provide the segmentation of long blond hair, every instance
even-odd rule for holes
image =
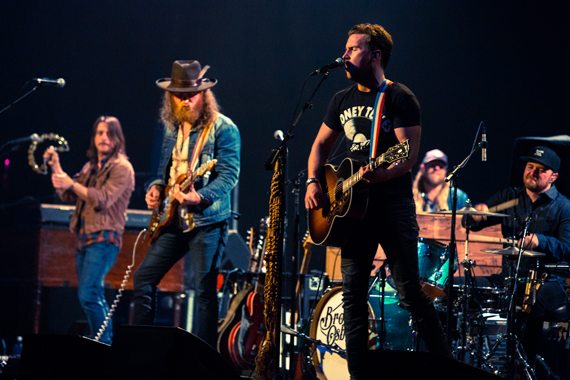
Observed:
[[[421,180],[422,176],[421,169],[416,175],[413,184],[413,196],[416,207],[416,211],[419,212],[423,211],[424,201],[422,194],[425,193],[425,189]],[[448,206],[449,190],[450,186],[449,182],[444,182],[440,191],[435,200],[435,211],[447,210]]]

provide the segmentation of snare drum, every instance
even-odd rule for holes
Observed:
[[[508,295],[505,288],[491,287],[474,287],[474,293],[469,292],[467,302],[467,310],[463,310],[469,315],[474,316],[478,316],[482,314],[502,314],[507,311],[508,301]],[[457,294],[458,300],[455,306],[458,310],[454,310],[454,314],[463,308],[465,300],[464,290],[464,286],[456,284],[453,284],[454,293]],[[441,299],[434,302],[436,309],[447,312],[446,299]]]
[[[423,238],[418,238],[418,262],[420,278],[424,292],[432,299],[445,297],[446,293],[445,288],[447,284],[449,271],[449,259],[448,246],[437,241]]]
[[[342,350],[346,350],[344,323],[344,315],[341,286],[332,289],[321,298],[316,307],[310,330],[310,337],[327,345],[334,346]],[[386,343],[387,348],[406,350],[406,342],[411,335],[411,330],[409,326],[409,313],[397,305],[397,293],[390,285],[386,283],[385,294]],[[313,364],[319,379],[334,380],[346,380],[350,378],[348,371],[346,360],[322,345],[318,345],[313,356]],[[377,286],[371,292],[369,303],[370,322],[369,327],[370,334],[369,339],[369,349],[378,349],[379,338],[378,334],[380,329],[378,323],[381,301]]]

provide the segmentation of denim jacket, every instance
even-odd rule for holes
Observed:
[[[222,221],[231,216],[231,192],[237,183],[239,177],[241,140],[238,128],[231,119],[219,113],[210,132],[199,159],[198,166],[213,159],[218,160],[208,177],[198,177],[194,187],[208,205],[204,207],[204,205],[190,207],[189,211],[193,213],[194,222],[196,227],[204,226]],[[157,174],[145,184],[146,192],[154,185],[164,186],[168,184],[171,162],[171,155],[177,140],[177,130],[174,132],[167,128],[165,132]],[[189,136],[188,155],[192,152],[202,129],[191,131]]]

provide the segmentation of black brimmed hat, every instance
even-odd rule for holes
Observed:
[[[167,91],[174,92],[199,92],[215,86],[218,83],[216,79],[203,78],[203,76],[210,66],[205,66],[202,70],[200,63],[195,60],[178,60],[173,63],[172,72],[172,76],[169,78],[161,78],[156,81],[157,86]]]

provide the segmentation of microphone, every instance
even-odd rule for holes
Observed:
[[[284,139],[284,135],[282,131],[280,130],[276,130],[273,135],[276,140],[283,141]]]
[[[63,88],[65,86],[66,82],[63,78],[56,79],[40,78],[34,78],[33,80],[39,84],[44,84],[52,86],[55,86],[59,88]]]
[[[6,144],[18,144],[31,141],[40,142],[40,137],[37,133],[33,133],[32,135],[25,137],[20,138],[13,140],[7,142]]]
[[[326,73],[332,69],[337,68],[335,67],[343,66],[345,61],[341,58],[337,58],[334,62],[324,66],[319,69],[315,70],[311,75],[311,76],[322,73]]]
[[[484,122],[482,122],[482,126],[483,128],[481,145],[482,149],[482,162],[486,162],[487,160],[487,144],[486,131]]]

